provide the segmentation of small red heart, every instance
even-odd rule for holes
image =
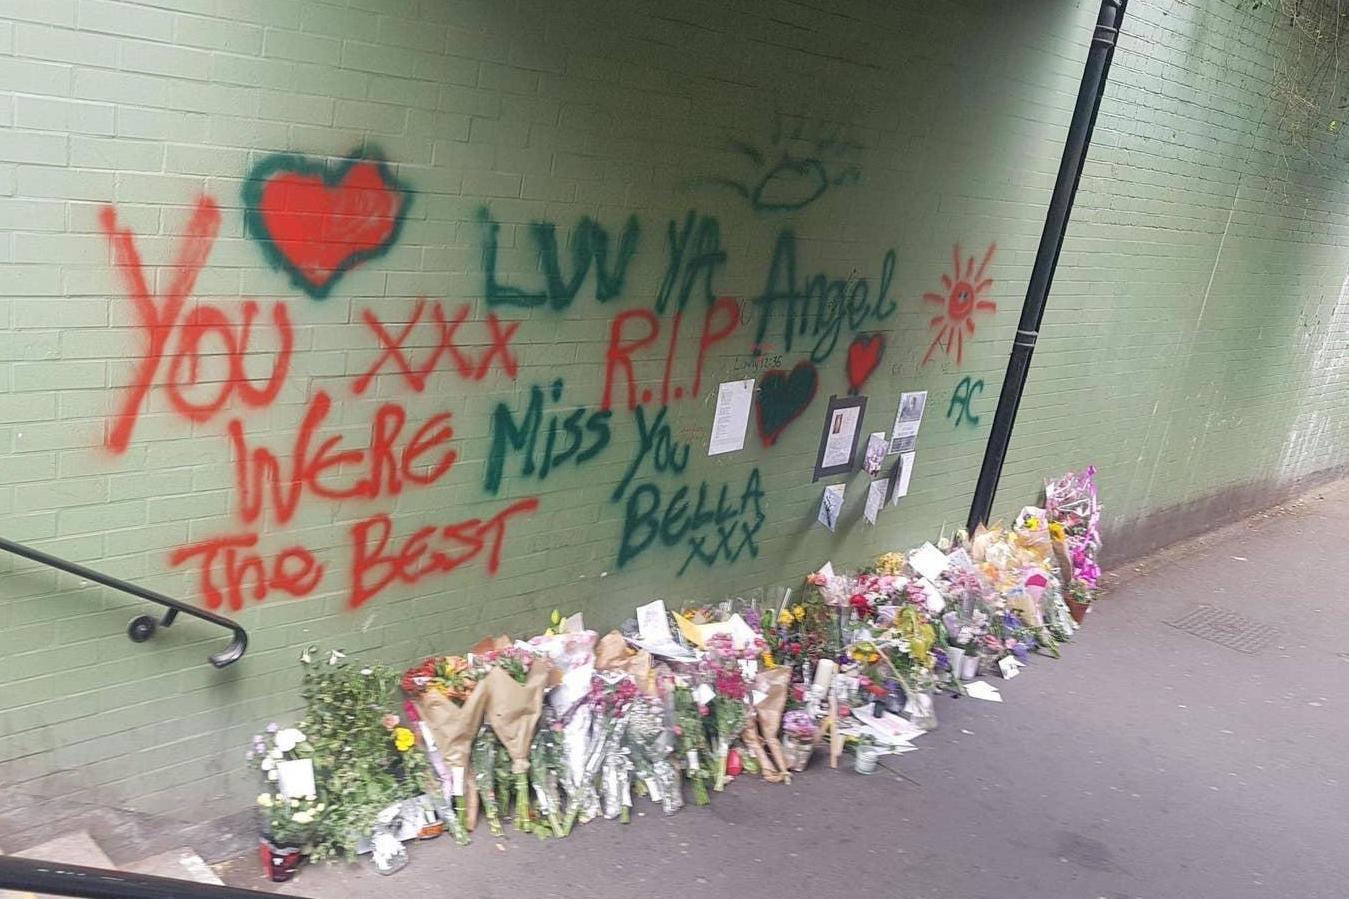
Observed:
[[[387,251],[396,239],[407,204],[407,195],[382,158],[352,158],[334,172],[324,165],[291,155],[267,159],[256,168],[244,188],[252,233],[261,240],[272,263],[289,272],[294,283],[316,298],[325,297],[346,270]]]
[[[884,348],[884,335],[879,332],[867,335],[857,335],[849,346],[847,364],[847,371],[850,393],[857,393],[879,364]]]

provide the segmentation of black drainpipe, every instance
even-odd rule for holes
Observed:
[[[1102,0],[1096,25],[1031,277],[968,519],[970,533],[988,521],[1024,388],[1050,289],[1117,42],[1127,0]]]

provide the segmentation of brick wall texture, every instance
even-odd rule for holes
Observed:
[[[464,647],[488,631],[537,632],[555,607],[609,627],[655,596],[673,603],[775,593],[827,560],[848,568],[964,524],[1097,12],[1095,3],[622,0],[2,0],[0,17],[0,534],[237,617],[253,637],[245,660],[220,672],[205,663],[224,633],[188,619],[137,647],[124,630],[146,604],[18,560],[0,559],[0,784],[189,817],[234,811],[251,795],[241,758],[248,733],[297,709],[297,654],[310,643],[397,663]],[[999,515],[1036,500],[1044,476],[1095,462],[1114,541],[1136,547],[1332,472],[1344,463],[1349,229],[1332,46],[1272,2],[1133,0],[1100,117],[999,495]],[[828,400],[861,384],[865,434],[890,429],[902,391],[928,391],[909,493],[870,526],[861,517],[870,478],[860,472],[811,481]],[[719,383],[757,377],[758,402],[742,452],[706,455]],[[848,485],[837,532],[814,524],[822,488]]]

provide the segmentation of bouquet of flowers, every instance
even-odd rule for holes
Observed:
[[[806,667],[821,658],[837,656],[839,644],[834,610],[826,601],[816,581],[832,584],[835,589],[844,590],[841,578],[828,579],[816,572],[807,579],[808,588],[797,603],[784,606],[778,613],[762,615],[760,625],[766,651],[761,657],[766,666],[784,666],[795,670],[803,676]]]
[[[412,731],[396,723],[389,727],[388,704],[401,677],[395,672],[378,664],[358,668],[345,663],[343,654],[334,650],[326,660],[319,658],[316,648],[310,646],[301,657],[304,673],[302,692],[308,710],[300,728],[311,744],[324,813],[316,822],[315,860],[334,854],[352,855],[359,839],[372,833],[378,814],[392,804],[422,793],[426,762],[422,754],[413,751],[417,740]]]
[[[787,763],[791,771],[799,772],[804,770],[820,736],[820,729],[815,719],[803,709],[795,709],[785,713],[782,720],[782,729],[786,742],[785,753]]]
[[[1096,468],[1089,466],[1081,472],[1071,472],[1057,479],[1047,480],[1045,486],[1045,511],[1052,524],[1058,525],[1058,530],[1067,548],[1072,568],[1072,574],[1064,579],[1068,585],[1080,580],[1082,584],[1077,590],[1077,595],[1089,597],[1095,591],[1100,575],[1100,570],[1096,560],[1101,544],[1099,528],[1100,508],[1095,481]]]
[[[421,717],[416,706],[410,699],[404,702],[404,709],[409,721],[417,731],[420,736],[433,771],[440,786],[440,800],[437,809],[443,822],[450,830],[455,842],[461,845],[467,845],[469,841],[467,832],[454,809],[454,780],[429,727]],[[396,719],[391,726],[389,720],[392,716],[386,716],[384,723],[388,727],[398,724]]]
[[[560,784],[565,776],[565,764],[560,740],[561,726],[551,708],[545,708],[543,718],[534,735],[530,753],[530,775],[538,810],[547,820],[553,836],[562,837],[562,806]]]
[[[595,727],[602,731],[603,755],[600,771],[601,801],[604,817],[608,819],[620,816],[622,823],[629,823],[631,802],[631,774],[634,765],[624,737],[629,724],[628,711],[639,692],[632,678],[617,672],[597,673],[592,681],[592,698],[595,709]]]
[[[483,661],[491,667],[484,680],[489,689],[486,718],[509,757],[515,793],[515,823],[518,830],[530,830],[529,773],[532,738],[542,715],[544,693],[550,670],[548,659],[521,648],[515,647],[486,654]]]
[[[257,804],[262,809],[266,823],[264,837],[277,846],[295,847],[305,853],[314,840],[317,824],[327,806],[318,799],[313,760],[315,751],[304,733],[296,728],[280,728],[274,723],[268,725],[264,735],[255,735],[246,757],[260,775],[265,789],[257,796]]]
[[[405,672],[401,680],[402,689],[414,703],[420,718],[431,735],[449,778],[449,796],[452,808],[457,801],[456,824],[452,825],[457,839],[465,839],[467,828],[466,773],[472,749],[486,710],[487,691],[479,686],[485,671],[462,656],[452,655],[429,658]]]
[[[664,707],[659,699],[640,693],[632,699],[627,715],[628,723],[625,735],[625,744],[640,783],[652,800],[661,804],[666,815],[673,814],[683,806],[678,771],[670,760],[674,735],[667,723]]]
[[[741,737],[754,754],[764,778],[770,782],[790,782],[789,766],[779,736],[791,681],[791,669],[779,667],[759,671],[755,679],[755,690],[763,697],[752,704],[752,710]]]
[[[487,819],[490,832],[495,836],[502,836],[503,832],[497,782],[500,759],[504,752],[496,733],[484,723],[473,742],[471,752],[471,769],[478,796]],[[505,797],[508,802],[509,796],[508,792]]]
[[[731,745],[744,729],[748,710],[747,701],[748,691],[740,661],[753,659],[761,652],[755,644],[739,650],[729,633],[721,633],[708,638],[704,660],[706,676],[713,686],[714,694],[710,702],[710,731],[716,759],[716,774],[713,790],[724,790],[726,778],[727,761]]]
[[[685,775],[690,781],[696,805],[707,805],[710,801],[705,781],[709,776],[708,766],[712,757],[702,719],[706,712],[695,698],[690,687],[684,684],[676,684],[674,691],[675,722],[674,731],[677,738],[677,749],[686,759]]]
[[[532,638],[530,645],[535,651],[547,656],[553,669],[551,680],[555,684],[545,697],[549,710],[549,718],[561,757],[563,771],[558,783],[566,796],[567,811],[574,808],[588,820],[597,813],[598,801],[593,784],[593,773],[588,780],[586,773],[590,745],[593,708],[591,701],[591,684],[596,662],[595,652],[597,635],[592,630]]]

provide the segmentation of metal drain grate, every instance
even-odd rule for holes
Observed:
[[[1277,638],[1277,630],[1231,611],[1214,605],[1202,604],[1179,618],[1165,623],[1191,634],[1243,653],[1254,654]]]

